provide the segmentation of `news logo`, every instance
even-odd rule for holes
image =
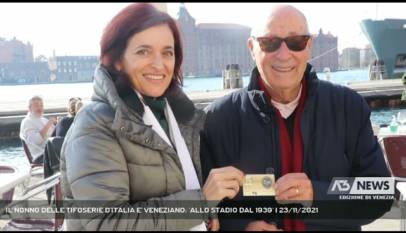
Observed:
[[[348,194],[351,188],[354,181],[354,178],[333,178],[333,180],[331,184],[329,189],[330,193],[328,194]]]
[[[393,199],[395,192],[395,182],[394,178],[390,177],[336,177],[332,179],[328,191],[328,195],[340,195],[340,199]]]

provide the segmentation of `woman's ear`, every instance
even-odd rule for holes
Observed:
[[[117,71],[121,72],[122,68],[122,64],[121,61],[117,61],[114,65],[114,67],[115,67]]]

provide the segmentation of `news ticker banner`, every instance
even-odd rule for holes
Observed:
[[[29,218],[42,219],[52,219],[56,215],[61,215],[68,219],[83,219],[104,218],[108,215],[112,218],[124,218],[131,219],[135,218],[148,219],[164,218],[169,219],[204,219],[210,216],[216,215],[221,218],[237,219],[240,218],[253,218],[257,219],[266,218],[275,218],[287,216],[294,218],[329,219],[370,219],[377,218],[376,213],[384,213],[390,210],[394,203],[393,200],[349,200],[313,202],[311,206],[304,206],[300,204],[292,204],[284,205],[276,204],[274,200],[262,201],[226,201],[215,207],[201,207],[200,203],[196,203],[191,201],[173,202],[161,202],[158,207],[153,205],[157,203],[148,203],[143,206],[137,206],[139,203],[131,205],[129,203],[118,206],[112,206],[104,205],[99,202],[87,202],[85,206],[77,203],[72,205],[59,207],[51,206],[44,202],[32,201],[23,203],[10,207],[5,207],[2,212],[0,219],[25,219]],[[385,218],[392,219],[400,219],[399,215],[389,215]]]
[[[227,200],[218,204],[205,201],[169,201],[157,200],[141,202],[99,201],[78,201],[66,200],[50,205],[45,201],[14,201],[10,203],[0,200],[0,219],[24,219],[28,218],[45,219],[52,219],[57,215],[62,216],[66,219],[80,219],[103,218],[107,215],[112,218],[124,218],[133,219],[138,218],[203,219],[215,215],[221,218],[228,218],[232,219],[245,218],[265,219],[284,217],[314,219],[372,219],[380,217],[384,213],[390,210],[393,205],[397,205],[395,199],[395,181],[391,178],[370,178],[366,177],[358,178],[339,177],[333,178],[326,193],[329,198],[328,200],[318,200],[309,202],[303,201],[292,204],[276,202],[274,196],[267,196],[239,197],[234,200]],[[398,215],[386,215],[382,218],[399,219]]]

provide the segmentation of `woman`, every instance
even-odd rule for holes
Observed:
[[[59,137],[65,137],[68,130],[73,122],[75,116],[83,104],[80,97],[74,97],[69,99],[68,108],[68,116],[66,116],[59,120],[55,127],[55,128],[52,134],[52,137],[58,136]]]
[[[94,83],[94,92],[91,103],[82,108],[66,138],[62,151],[61,165],[62,183],[65,200],[91,201],[96,200],[108,202],[116,207],[134,208],[148,206],[160,207],[171,201],[200,200],[217,202],[226,197],[233,198],[238,192],[243,180],[243,173],[232,167],[214,169],[202,189],[200,184],[201,180],[201,171],[199,157],[199,133],[205,117],[201,110],[197,110],[181,89],[182,78],[180,68],[182,61],[182,50],[179,33],[175,22],[168,14],[158,11],[151,4],[139,3],[130,5],[113,18],[106,28],[101,40],[101,65],[96,69]],[[181,219],[171,218],[162,213],[152,214],[139,213],[118,214],[99,213],[91,218],[84,218],[74,223],[72,215],[67,221],[67,230],[74,230],[206,230],[203,222],[208,217],[203,215],[198,219]],[[218,225],[215,220],[213,229],[217,229]]]

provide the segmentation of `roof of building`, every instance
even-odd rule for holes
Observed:
[[[337,37],[331,34],[331,33],[329,30],[327,34],[323,33],[323,32],[322,28],[320,28],[318,34],[314,34],[311,36],[316,37],[321,37],[325,38],[336,39]]]
[[[336,39],[337,37],[331,34],[320,34],[322,35],[318,34],[312,34],[312,35],[314,38],[319,37],[327,38]]]

